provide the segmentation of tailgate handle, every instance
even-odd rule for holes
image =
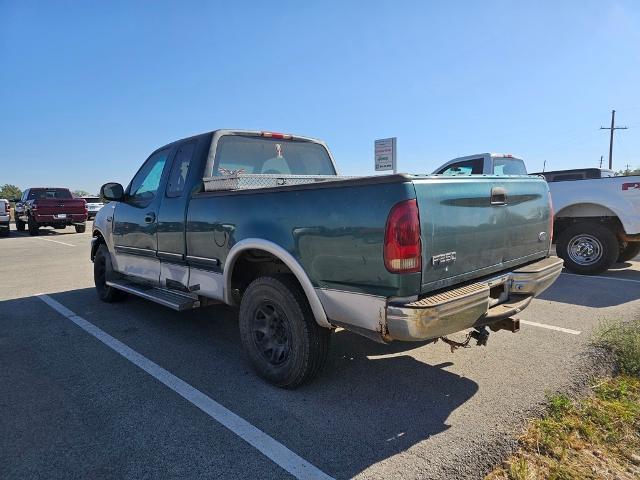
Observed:
[[[502,187],[493,187],[491,190],[491,205],[507,205],[507,195],[506,190]]]

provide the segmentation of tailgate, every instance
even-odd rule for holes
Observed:
[[[459,176],[455,177],[432,177],[414,181],[421,223],[423,265],[422,278],[422,293],[494,273],[547,255],[550,244],[548,228],[550,219],[548,187],[544,179],[536,177]]]
[[[40,199],[36,202],[38,215],[72,214],[85,214],[85,201],[81,199]]]

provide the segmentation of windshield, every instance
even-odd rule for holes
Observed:
[[[494,157],[493,160],[494,169],[493,170],[494,175],[527,175],[526,167],[523,161],[520,159],[512,157]]]
[[[68,189],[31,189],[29,192],[28,200],[43,199],[72,199],[73,197]]]
[[[218,140],[213,175],[228,175],[236,173],[255,174],[310,175],[335,175],[335,170],[327,151],[322,145],[308,141],[280,139],[234,135],[225,135]]]

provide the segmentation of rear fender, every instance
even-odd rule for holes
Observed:
[[[265,251],[273,255],[282,261],[292,272],[302,287],[309,303],[317,323],[321,326],[328,328],[332,327],[327,318],[326,314],[314,287],[303,268],[299,263],[291,254],[281,247],[274,243],[263,239],[251,238],[242,240],[233,246],[228,255],[225,264],[223,273],[224,291],[224,302],[230,305],[234,304],[231,292],[231,282],[234,266],[237,259],[243,251],[255,249]]]

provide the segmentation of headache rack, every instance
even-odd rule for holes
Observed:
[[[334,175],[292,175],[270,174],[256,174],[234,173],[234,174],[206,177],[203,179],[205,191],[238,190],[269,188],[291,185],[295,185],[333,181],[339,181],[357,177],[342,176]]]

